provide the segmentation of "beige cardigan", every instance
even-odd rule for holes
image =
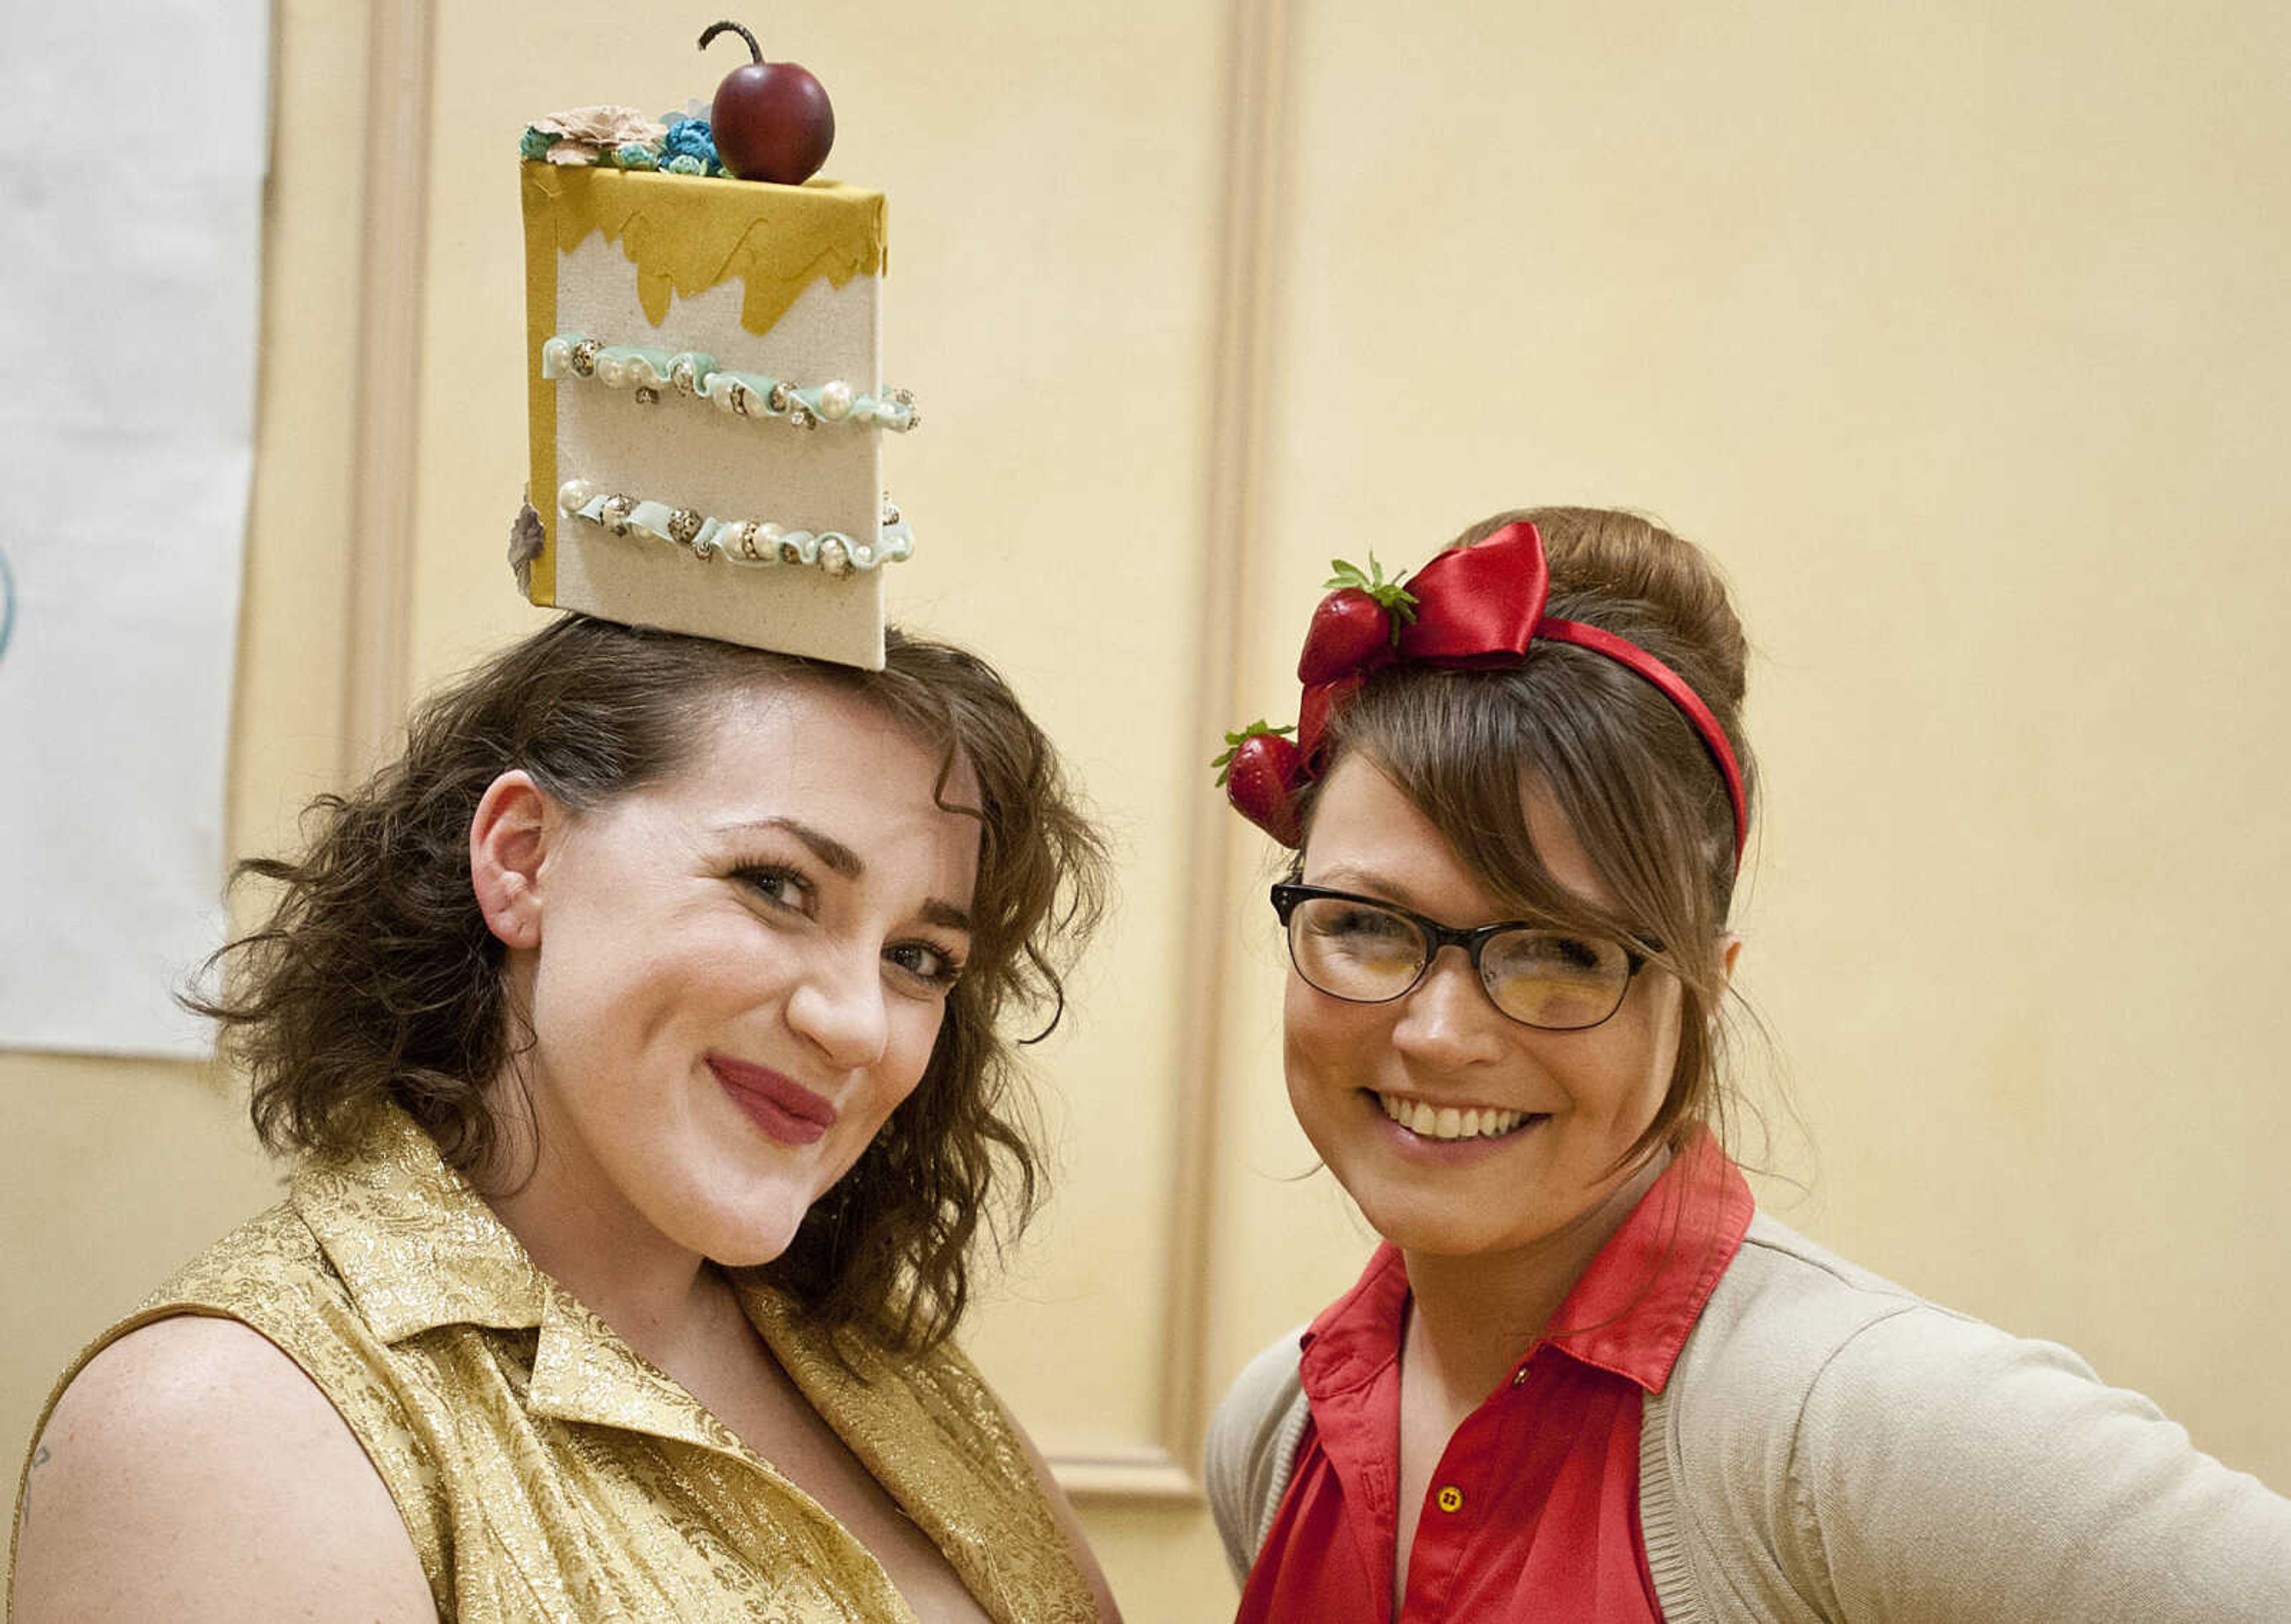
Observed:
[[[1644,1400],[1639,1505],[1649,1563],[1667,1624],[1929,1624],[2073,1620],[2077,1624],[2285,1624],[2291,1620],[2291,1502],[2204,1454],[2145,1397],[2104,1386],[2075,1355],[1939,1308],[1835,1257],[1761,1213],[1707,1304],[1663,1391]],[[1210,1434],[1206,1482],[1229,1560],[1241,1576],[1270,1529],[1307,1421],[1293,1333],[1253,1360],[1220,1407]]]

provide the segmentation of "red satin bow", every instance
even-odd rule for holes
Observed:
[[[1235,807],[1284,845],[1298,844],[1294,794],[1316,776],[1321,742],[1331,712],[1373,670],[1398,662],[1462,669],[1512,666],[1525,658],[1532,640],[1566,642],[1614,660],[1660,690],[1696,731],[1727,786],[1733,813],[1737,864],[1747,839],[1747,806],[1739,768],[1724,731],[1699,696],[1669,666],[1626,639],[1587,623],[1545,617],[1550,575],[1539,535],[1531,524],[1515,521],[1473,544],[1443,551],[1408,578],[1405,587],[1414,600],[1414,618],[1401,628],[1396,643],[1385,642],[1344,673],[1305,686],[1295,744],[1261,734],[1239,744],[1240,751],[1264,741],[1259,760],[1235,758],[1226,790]]]
[[[1442,551],[1407,579],[1407,589],[1418,599],[1416,620],[1402,630],[1397,653],[1403,661],[1453,667],[1484,668],[1513,664],[1523,658],[1542,619],[1548,591],[1548,568],[1539,534],[1531,524],[1519,522],[1506,527],[1473,545]]]

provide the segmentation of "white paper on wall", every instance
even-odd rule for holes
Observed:
[[[175,0],[101,20],[84,8],[0,0],[9,46],[0,56],[0,94],[16,137],[0,176],[0,1047],[196,1057],[209,1050],[208,1034],[173,1004],[173,993],[221,938],[222,826],[235,647],[253,446],[262,189],[268,154],[269,7],[259,0]]]

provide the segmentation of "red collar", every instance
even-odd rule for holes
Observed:
[[[1706,1301],[1740,1245],[1756,1205],[1740,1173],[1707,1130],[1698,1129],[1585,1270],[1552,1319],[1555,1327],[1525,1353],[1521,1366],[1547,1347],[1580,1363],[1622,1376],[1652,1394],[1660,1392]],[[1302,1379],[1315,1400],[1371,1382],[1397,1359],[1409,1285],[1399,1250],[1382,1243],[1355,1286],[1318,1317],[1303,1338]]]

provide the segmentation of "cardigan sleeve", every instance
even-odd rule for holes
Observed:
[[[1298,1375],[1300,1325],[1279,1339],[1256,1356],[1236,1379],[1211,1420],[1206,1446],[1205,1488],[1227,1560],[1237,1582],[1245,1580],[1290,1476],[1309,1409]]]
[[[1869,1322],[1838,1344],[1812,1378],[1789,1445],[1788,1491],[1774,1533],[1794,1554],[1801,1595],[1819,1595],[1852,1623],[2076,1620],[2086,1624],[2279,1624],[2291,1619],[2291,1503],[2195,1448],[2185,1432],[2140,1395],[2105,1386],[2075,1354],[1921,1304]]]

